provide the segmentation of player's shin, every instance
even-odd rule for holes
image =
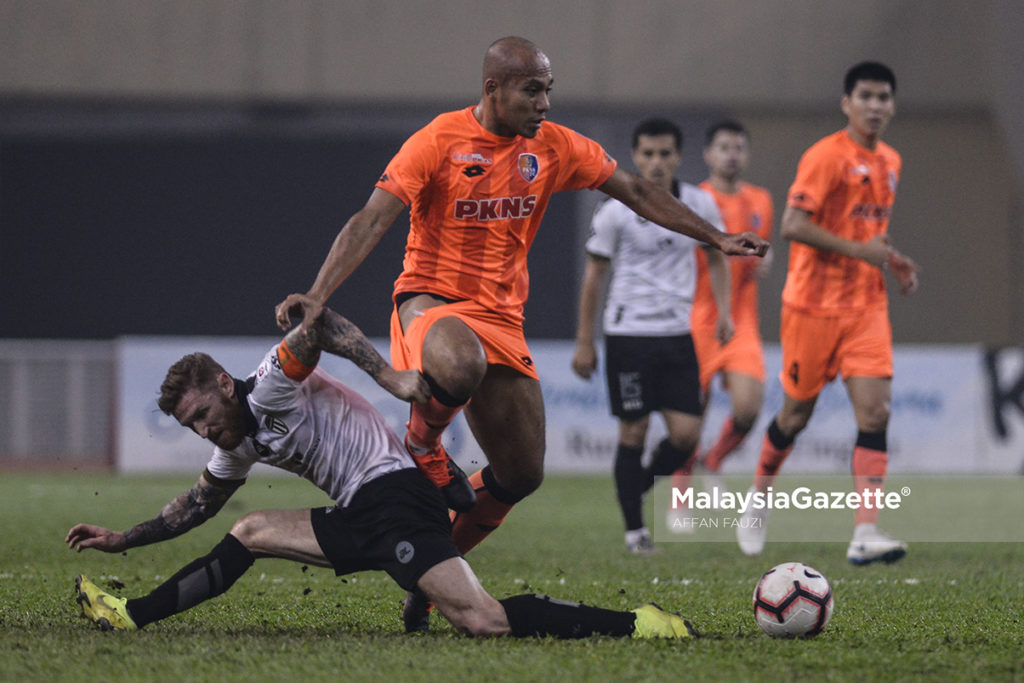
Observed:
[[[536,594],[523,594],[499,601],[505,609],[513,637],[550,636],[561,638],[582,638],[594,635],[604,635],[622,637],[633,635],[635,627],[636,615],[632,612],[623,612],[588,606],[579,603],[563,601]]]
[[[190,563],[145,597],[127,600],[126,608],[139,628],[147,624],[186,610],[204,601],[224,593],[255,563],[252,553],[232,535],[228,534],[209,554]]]
[[[777,421],[773,420],[769,426],[763,441],[760,456],[755,475],[755,487],[761,491],[765,491],[774,481],[780,467],[793,448],[794,437],[784,435],[778,425]]]
[[[877,433],[859,432],[852,460],[852,470],[854,477],[855,492],[863,496],[871,496],[874,492],[883,490],[887,469],[886,432]],[[879,509],[877,505],[866,505],[862,503],[854,512],[855,524],[877,523]]]
[[[750,431],[749,427],[744,431],[737,429],[731,416],[725,422],[717,440],[709,451],[704,461],[705,468],[713,473],[720,470],[722,461],[742,443]]]
[[[629,447],[620,443],[617,448],[614,464],[614,474],[617,496],[623,516],[626,530],[632,530],[639,529],[644,526],[642,511],[642,498],[644,491],[644,474],[641,461],[643,453],[642,449]]]
[[[477,504],[470,511],[453,513],[452,518],[453,525],[452,534],[456,546],[461,553],[465,554],[477,545],[500,525],[514,505],[525,497],[514,494],[502,488],[496,481],[489,465],[470,476],[469,481],[476,493]]]

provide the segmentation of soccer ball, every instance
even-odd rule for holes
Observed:
[[[753,595],[753,607],[755,620],[758,626],[771,637],[814,637],[825,628],[833,612],[833,595],[829,583],[820,572],[799,562],[787,562],[772,568],[760,578]]]

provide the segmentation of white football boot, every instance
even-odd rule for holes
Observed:
[[[863,523],[855,527],[854,534],[847,551],[847,560],[856,565],[864,565],[879,561],[886,563],[892,563],[902,559],[905,555],[908,547],[906,543],[896,539],[877,529],[876,525],[872,523]]]
[[[736,530],[738,543],[741,550],[746,556],[757,556],[762,552],[766,541],[768,512],[767,507],[756,507],[751,504],[742,515]],[[754,493],[758,489],[751,487],[749,492]]]
[[[652,536],[647,528],[645,527],[639,529],[625,531],[625,541],[628,552],[637,555],[651,555],[660,551],[654,544]]]

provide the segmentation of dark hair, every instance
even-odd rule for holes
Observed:
[[[160,396],[158,400],[158,406],[162,412],[170,416],[175,410],[183,395],[193,388],[203,388],[215,383],[220,373],[226,372],[223,367],[207,354],[201,352],[197,352],[185,356],[171,366],[160,388]]]
[[[683,134],[679,127],[673,122],[663,118],[652,118],[643,121],[634,129],[632,140],[632,148],[636,149],[638,145],[640,136],[651,136],[672,135],[674,139],[675,147],[677,151],[681,151],[683,146],[684,139]]]
[[[847,72],[844,79],[844,93],[849,96],[856,86],[857,82],[862,80],[884,82],[888,82],[891,86],[893,94],[896,92],[896,79],[893,71],[888,67],[882,63],[870,61],[866,61],[857,64],[850,68]]]
[[[734,120],[726,119],[712,124],[707,130],[705,136],[705,146],[709,146],[713,141],[716,134],[721,131],[726,131],[743,135],[749,140],[749,134],[742,124]]]

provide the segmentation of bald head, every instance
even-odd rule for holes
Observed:
[[[483,64],[483,81],[493,80],[502,85],[510,78],[550,73],[550,63],[546,55],[533,43],[527,39],[515,36],[510,36],[496,40],[487,50]]]
[[[537,135],[550,107],[549,96],[553,81],[550,63],[545,54],[530,41],[519,37],[505,37],[494,42],[486,52],[483,67],[483,83],[481,99],[473,114],[487,131],[503,137],[521,136],[531,138]]]

